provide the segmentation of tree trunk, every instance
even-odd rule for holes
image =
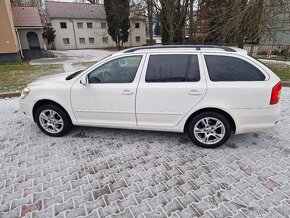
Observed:
[[[189,8],[190,6],[189,11],[189,42],[192,43],[193,41],[193,31],[194,33],[193,28],[193,6],[194,0],[188,0],[190,1],[189,4]]]
[[[169,37],[169,43],[172,44],[173,44],[174,38],[174,32],[173,28],[174,28],[172,20],[169,25],[169,33],[168,31]]]
[[[150,44],[153,44],[154,43],[153,38],[153,6],[151,1],[153,0],[147,0],[147,4],[148,16],[149,26],[149,30]]]

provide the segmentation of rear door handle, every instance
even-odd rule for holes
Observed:
[[[129,90],[123,90],[122,95],[131,95],[135,92],[133,92]]]
[[[190,95],[202,95],[202,92],[198,90],[191,90],[187,93]]]

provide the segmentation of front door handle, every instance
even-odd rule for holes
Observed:
[[[133,95],[135,93],[129,90],[123,90],[122,95]]]
[[[187,93],[190,95],[202,95],[202,92],[198,90],[197,90],[193,89],[195,90],[191,90]]]

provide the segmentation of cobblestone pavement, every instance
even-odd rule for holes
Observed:
[[[280,123],[273,129],[258,133],[233,136],[225,146],[214,150],[197,148],[183,134],[94,128],[75,128],[67,137],[59,138],[51,138],[41,133],[35,124],[25,118],[19,110],[18,99],[0,100],[0,217],[75,217],[79,216],[94,217],[200,217],[289,217],[290,211],[290,88],[284,88],[282,95],[283,112]]]

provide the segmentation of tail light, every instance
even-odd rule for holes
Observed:
[[[270,102],[270,105],[273,105],[278,103],[279,102],[280,94],[282,87],[281,81],[275,85],[272,90]]]

